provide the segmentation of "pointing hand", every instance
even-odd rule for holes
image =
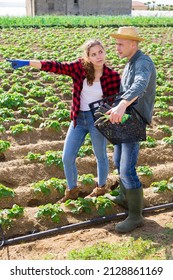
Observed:
[[[7,59],[7,61],[11,63],[12,68],[15,69],[26,66],[29,66],[30,62],[29,60],[13,60]]]

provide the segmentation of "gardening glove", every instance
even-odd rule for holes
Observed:
[[[29,66],[30,62],[29,60],[13,60],[7,59],[7,61],[11,63],[12,68],[15,69],[26,66]]]

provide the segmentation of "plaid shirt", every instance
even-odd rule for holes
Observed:
[[[74,121],[74,125],[76,125],[76,121],[80,108],[80,96],[83,86],[83,82],[86,77],[86,75],[85,70],[81,61],[81,59],[79,59],[75,61],[70,63],[51,61],[41,61],[41,70],[58,74],[67,75],[71,77],[73,81],[73,94],[72,101],[70,118]],[[113,70],[105,65],[104,66],[103,73],[100,79],[102,89],[103,93],[103,97],[106,97],[115,94],[119,92],[120,82],[120,75],[114,70]]]

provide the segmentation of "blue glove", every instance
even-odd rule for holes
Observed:
[[[30,62],[29,60],[13,60],[7,59],[7,61],[11,63],[12,68],[15,69],[26,66],[29,66]]]

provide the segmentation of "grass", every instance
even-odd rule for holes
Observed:
[[[72,260],[147,260],[152,259],[157,260],[162,259],[163,256],[160,255],[161,248],[157,245],[159,244],[155,244],[150,240],[144,240],[141,238],[136,239],[138,240],[134,240],[132,237],[131,239],[125,242],[112,243],[112,244],[104,242],[103,243],[99,243],[95,245],[86,247],[80,250],[73,250],[68,253],[67,259]]]

